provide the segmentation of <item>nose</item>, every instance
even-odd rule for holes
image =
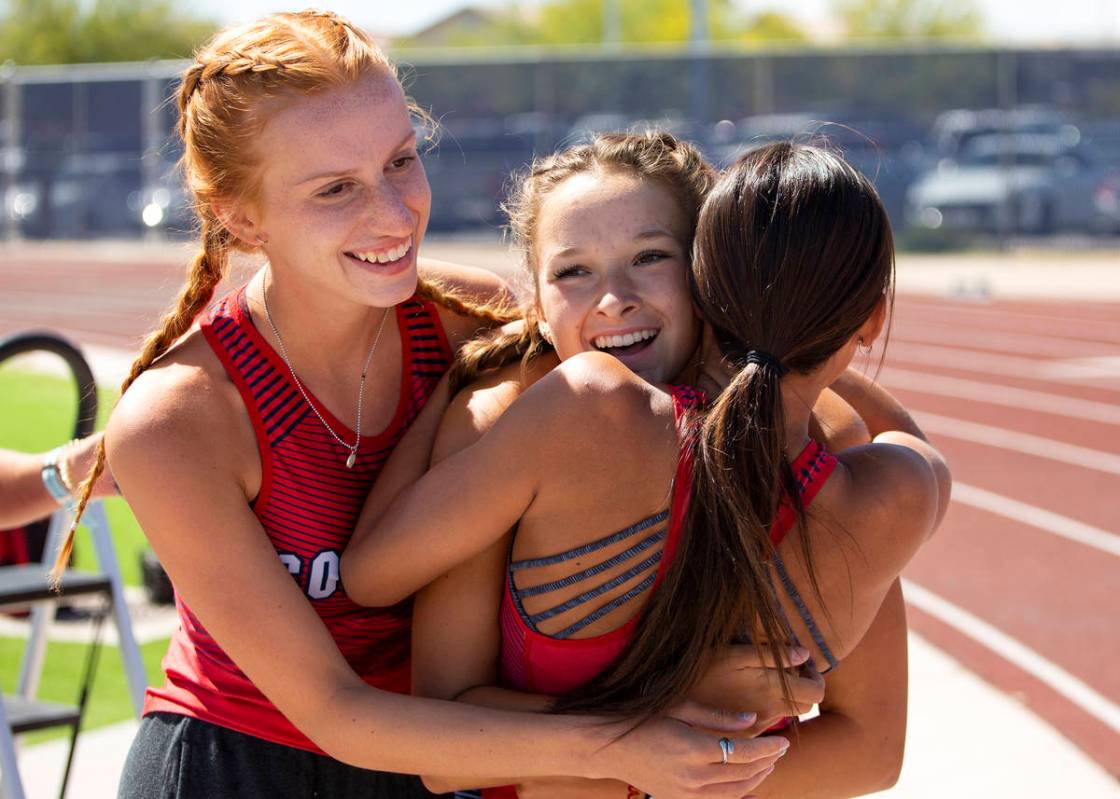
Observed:
[[[389,237],[406,237],[412,233],[415,222],[414,214],[399,186],[388,180],[382,180],[371,188],[367,214],[378,235]]]
[[[597,305],[597,310],[600,314],[613,318],[620,318],[636,310],[641,304],[641,298],[627,274],[625,269],[619,272],[613,272],[607,276],[603,284],[603,289]]]

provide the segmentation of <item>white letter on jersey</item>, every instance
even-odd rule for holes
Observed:
[[[336,591],[339,581],[339,556],[337,552],[327,550],[319,553],[312,562],[307,589],[307,595],[313,599],[322,599],[330,596]]]
[[[301,561],[297,555],[289,553],[281,553],[278,557],[285,567],[293,576],[298,578],[301,570]]]

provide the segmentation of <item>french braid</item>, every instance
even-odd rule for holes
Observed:
[[[197,53],[195,62],[183,72],[177,98],[179,117],[176,129],[184,145],[180,166],[198,212],[201,249],[189,267],[187,280],[173,305],[146,340],[121,387],[122,394],[189,329],[214,297],[214,291],[227,274],[230,249],[253,249],[235,237],[221,222],[215,209],[220,199],[252,197],[256,188],[257,163],[253,156],[252,143],[263,122],[253,111],[263,99],[283,93],[309,93],[355,81],[362,76],[379,71],[397,77],[392,64],[365,33],[331,12],[276,13],[246,25],[221,32]],[[75,518],[50,572],[56,586],[69,558],[78,521],[88,504],[94,484],[106,465],[104,440],[98,448],[93,468],[79,489]],[[499,310],[485,311],[461,298],[453,298],[432,288],[432,297],[461,313],[492,314],[483,318],[501,321]]]

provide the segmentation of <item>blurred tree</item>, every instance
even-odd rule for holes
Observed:
[[[595,44],[604,40],[604,4],[608,1],[617,3],[622,43],[684,43],[690,39],[690,0],[548,0],[529,13],[513,2],[508,8],[487,12],[486,24],[480,24],[479,9],[469,17],[470,24],[452,32],[440,24],[439,41],[423,35],[396,42],[398,46],[420,46],[438,44],[461,46]],[[790,16],[774,11],[751,15],[739,11],[732,0],[708,0],[710,39],[717,41],[804,41],[807,35]]]
[[[852,39],[975,39],[982,37],[984,32],[983,18],[974,0],[833,0],[834,12],[844,27],[848,37]]]
[[[216,24],[180,10],[173,0],[23,0],[4,0],[0,5],[0,60],[12,60],[20,64],[40,64],[132,61],[160,58],[188,57],[194,48],[215,31]]]

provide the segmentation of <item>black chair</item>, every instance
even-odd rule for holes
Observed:
[[[70,521],[68,512],[61,509],[40,524],[42,545],[36,548],[44,562],[0,567],[0,607],[7,609],[30,609],[31,631],[25,647],[16,694],[3,696],[0,713],[0,790],[7,799],[25,799],[13,737],[17,734],[57,726],[70,726],[70,745],[62,780],[61,797],[65,795],[81,721],[99,654],[102,620],[111,613],[114,619],[136,714],[140,716],[146,679],[125,603],[120,575],[102,504],[91,503],[84,520],[91,533],[101,569],[101,574],[67,570],[62,576],[59,593],[54,591],[47,580],[48,563]],[[64,705],[35,698],[46,652],[48,627],[60,600],[85,595],[101,596],[102,601],[93,615],[95,627],[75,705]],[[78,390],[78,412],[74,430],[75,439],[92,434],[97,414],[97,390],[90,367],[76,347],[56,335],[43,332],[30,332],[0,340],[0,363],[14,356],[32,352],[46,352],[59,356],[68,366]]]

